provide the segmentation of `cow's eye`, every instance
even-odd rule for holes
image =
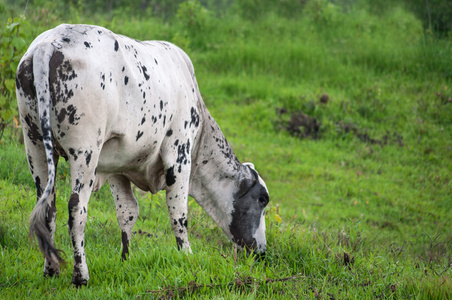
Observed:
[[[260,196],[258,200],[259,200],[260,203],[264,206],[266,206],[267,205],[269,201],[268,197],[264,196]]]

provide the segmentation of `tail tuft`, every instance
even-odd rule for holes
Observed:
[[[53,244],[50,239],[51,232],[47,226],[47,217],[50,207],[47,203],[43,201],[39,201],[33,210],[30,219],[29,237],[32,241],[35,235],[40,249],[44,256],[48,261],[57,262],[62,264],[66,264],[65,260],[63,259],[62,255],[66,256],[64,251],[57,249]]]

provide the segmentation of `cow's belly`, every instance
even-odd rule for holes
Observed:
[[[155,193],[164,188],[165,181],[164,176],[164,167],[158,150],[159,143],[148,144],[144,143],[136,144],[132,145],[126,142],[126,138],[122,136],[114,136],[105,143],[102,148],[97,168],[97,173],[96,177],[95,190],[99,189],[110,176],[120,174],[125,176],[139,188],[145,191],[149,191]]]

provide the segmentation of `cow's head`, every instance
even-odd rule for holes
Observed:
[[[234,195],[233,200],[233,210],[231,214],[232,220],[229,226],[232,241],[241,247],[246,248],[253,251],[257,254],[264,254],[266,250],[265,223],[265,208],[269,201],[269,196],[267,188],[264,182],[255,170],[253,165],[249,163],[245,163],[239,176],[238,187],[237,191]]]

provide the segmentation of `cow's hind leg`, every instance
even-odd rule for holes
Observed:
[[[130,242],[133,227],[138,217],[139,212],[139,208],[138,203],[136,199],[133,194],[130,181],[122,175],[112,176],[108,179],[113,197],[115,202],[118,222],[121,230],[122,245],[123,247],[121,257],[124,260],[126,260],[129,253],[128,247]]]
[[[25,144],[27,151],[27,157],[30,171],[32,175],[36,188],[37,200],[40,199],[47,184],[48,172],[47,159],[45,154],[44,145],[39,141],[32,141],[29,139],[25,139]],[[45,222],[45,227],[42,231],[49,235],[50,244],[47,244],[43,241],[37,241],[42,244],[41,249],[46,250],[50,248],[54,248],[54,236],[56,229],[56,218],[57,212],[55,203],[56,201],[56,196],[55,185],[48,196],[51,198],[50,205],[47,209],[47,212]],[[57,258],[51,259],[45,255],[44,272],[44,276],[58,276],[60,272],[60,266]],[[24,132],[26,136],[29,136],[30,128],[29,124],[24,124]],[[56,176],[56,168],[58,160],[58,155],[54,156],[55,170],[54,179]]]
[[[54,236],[56,229],[56,217],[57,213],[56,206],[56,189],[55,184],[49,196],[51,200],[50,205],[46,218],[46,225],[50,233],[50,240],[54,246]],[[46,258],[45,261],[44,272],[44,276],[47,276],[51,277],[55,276],[59,276],[60,271],[60,267],[58,261],[59,260],[50,260]],[[54,155],[55,171],[55,178],[56,180],[56,175],[58,160],[59,156]]]
[[[87,218],[89,200],[92,190],[95,178],[95,167],[98,161],[98,155],[91,150],[86,150],[80,148],[69,152],[76,153],[69,158],[71,170],[72,191],[68,205],[69,214],[68,225],[73,248],[74,261],[72,282],[77,288],[83,285],[86,285],[89,279],[89,271],[86,263],[85,248],[85,229]]]

